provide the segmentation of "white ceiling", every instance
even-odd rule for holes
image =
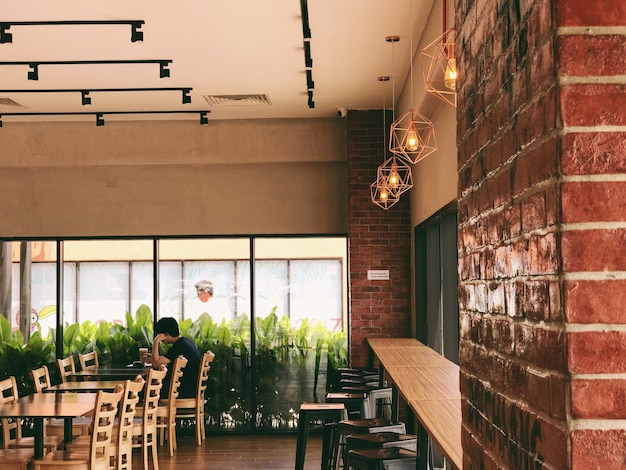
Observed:
[[[143,42],[131,42],[131,26],[127,24],[65,25],[11,25],[6,31],[12,35],[12,43],[0,43],[0,62],[171,60],[169,78],[159,78],[159,63],[55,65],[39,64],[39,80],[27,80],[29,65],[0,65],[0,104],[0,113],[5,126],[12,122],[30,120],[94,120],[96,116],[6,116],[8,112],[31,113],[53,112],[70,113],[200,110],[209,110],[208,120],[275,118],[315,118],[337,116],[337,108],[364,109],[391,107],[391,96],[398,98],[401,86],[410,70],[410,45],[415,50],[434,0],[308,0],[314,109],[308,107],[301,1],[295,0],[192,0],[175,2],[159,0],[118,0],[96,1],[74,0],[0,0],[0,24],[10,22],[142,20]],[[101,88],[148,88],[179,87],[192,88],[190,104],[182,104],[182,91],[90,92],[91,105],[83,105],[80,91]],[[265,94],[271,104],[250,104],[210,105],[204,95],[242,95]],[[104,120],[198,119],[198,113],[175,115],[106,115]],[[18,92],[6,90],[75,90],[75,92]],[[383,86],[376,78],[382,75],[393,75],[394,80]],[[393,45],[384,39],[392,34],[401,40]],[[7,106],[7,98],[25,107]]]

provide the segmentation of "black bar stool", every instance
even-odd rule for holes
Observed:
[[[362,392],[328,392],[325,398],[326,403],[343,403],[347,411],[349,419],[369,418],[369,412],[370,408],[366,393]]]
[[[414,470],[416,467],[416,462],[417,456],[416,452],[406,450],[406,449],[396,447],[386,448],[355,450],[351,450],[348,455],[347,469],[351,468],[355,470]]]
[[[369,419],[345,420],[339,421],[335,428],[330,453],[330,457],[333,459],[331,468],[337,468],[340,459],[345,467],[347,454],[345,448],[347,436],[351,435],[366,434],[370,434],[382,432],[392,432],[402,434],[406,434],[406,427],[404,422],[394,422],[388,419],[374,418]]]
[[[311,422],[320,421],[326,424],[331,423],[335,423],[347,418],[347,412],[344,403],[304,403],[300,405],[298,421],[295,470],[303,470],[304,466],[308,436]],[[329,452],[332,441],[327,429],[325,425],[322,450],[322,468],[327,467],[330,457]]]
[[[393,432],[379,432],[367,434],[349,435],[346,440],[346,449],[349,454],[350,450],[398,447],[417,452],[417,436],[412,434],[405,434]]]

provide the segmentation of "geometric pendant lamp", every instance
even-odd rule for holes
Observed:
[[[426,91],[456,108],[457,102],[456,86],[457,76],[456,60],[454,52],[454,30],[453,28],[443,32],[443,34],[421,51],[421,60],[423,72],[423,77]]]
[[[377,181],[384,182],[386,188],[389,194],[392,198],[399,198],[401,194],[407,191],[413,187],[413,181],[411,167],[406,161],[393,153],[385,162],[378,167],[377,176]]]
[[[378,179],[370,185],[370,193],[371,201],[383,209],[387,210],[394,205],[400,200],[400,196],[393,196],[389,190],[384,179],[380,178],[376,178]]]
[[[389,150],[394,154],[413,164],[417,163],[436,150],[436,146],[434,130],[434,125],[430,120],[413,109],[410,109],[392,123],[390,130]],[[411,27],[410,32],[411,43],[410,48],[410,77],[411,103],[413,103],[413,65],[412,0],[409,0],[410,11],[409,15]]]
[[[377,168],[376,179],[370,186],[370,197],[372,202],[385,210],[387,210],[398,202],[399,202],[401,193],[409,189],[413,185],[412,181],[411,168],[405,162],[401,161],[394,155],[387,159]],[[383,88],[383,94],[382,127],[383,131],[382,148],[383,158],[387,155],[386,132],[386,117],[385,94]],[[379,76],[377,80],[384,85],[389,80],[389,76]]]
[[[417,163],[437,149],[433,123],[425,117],[412,108],[391,124],[390,135],[389,150],[400,157],[405,159],[413,164]]]

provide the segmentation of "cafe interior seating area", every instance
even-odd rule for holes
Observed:
[[[624,469],[626,460],[626,316],[622,296],[626,289],[626,145],[626,9],[624,0],[340,0],[247,0],[186,2],[50,0],[0,1],[0,187],[3,195],[0,222],[0,470],[123,470],[286,469],[553,470]],[[175,346],[154,327],[165,317],[177,320],[184,343],[206,355],[197,377],[195,353],[186,366],[172,354],[165,370],[152,368]]]

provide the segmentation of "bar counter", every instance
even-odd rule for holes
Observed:
[[[372,352],[380,361],[381,372],[386,371],[394,386],[413,411],[419,421],[440,449],[448,461],[458,469],[462,468],[463,455],[461,441],[462,416],[461,411],[461,398],[459,384],[460,367],[413,338],[367,338]]]

